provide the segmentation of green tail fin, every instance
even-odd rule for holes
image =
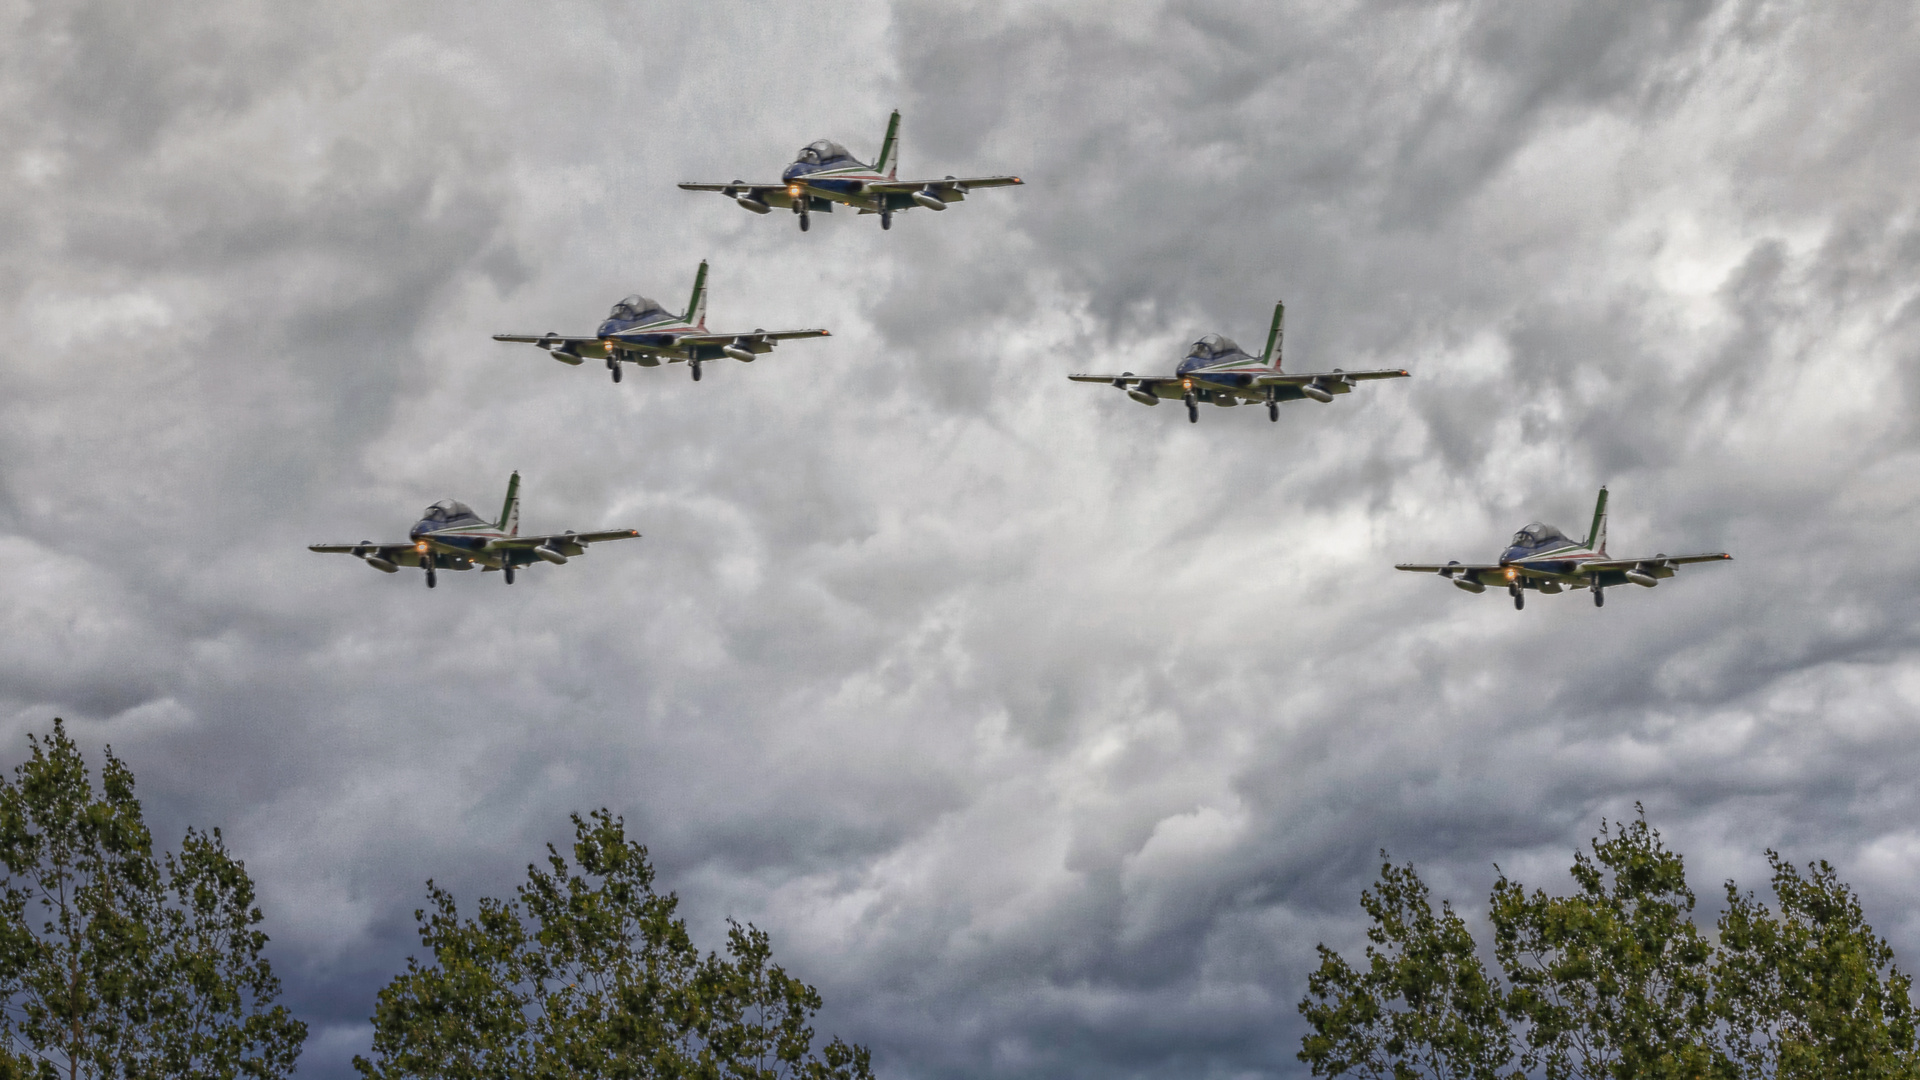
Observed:
[[[703,259],[697,271],[691,296],[683,320],[691,325],[703,327],[706,313],[706,281],[708,270],[708,263]]]
[[[1261,363],[1270,363],[1277,368],[1280,362],[1284,325],[1284,301],[1278,301],[1276,305],[1265,348],[1260,357]]]
[[[1608,490],[1603,486],[1599,491],[1591,526],[1585,541],[1585,547],[1589,550],[1604,554],[1606,542],[1606,507],[1608,499]]]
[[[874,170],[891,178],[897,168],[897,140],[901,113],[897,110],[893,110],[878,158],[874,165]]]
[[[510,535],[518,535],[519,510],[518,487],[521,480],[516,470],[511,476],[501,514],[495,527]]]

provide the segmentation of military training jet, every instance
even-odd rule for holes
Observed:
[[[501,571],[507,585],[515,581],[515,568],[540,561],[561,565],[584,553],[588,544],[637,537],[639,532],[627,529],[582,533],[547,534],[524,536],[519,534],[518,472],[513,473],[498,522],[483,522],[466,504],[449,499],[432,504],[409,532],[409,542],[381,544],[365,541],[352,545],[310,545],[312,552],[351,554],[384,573],[396,573],[401,566],[424,568],[427,588],[436,588],[436,569],[469,570],[478,565],[485,571]]]
[[[1524,589],[1553,595],[1571,588],[1589,588],[1596,607],[1604,605],[1603,588],[1631,583],[1652,589],[1661,579],[1673,577],[1681,564],[1727,560],[1732,556],[1721,552],[1674,556],[1662,554],[1639,558],[1611,558],[1606,551],[1606,521],[1607,489],[1601,488],[1589,532],[1585,539],[1577,543],[1552,526],[1535,521],[1516,533],[1496,564],[1466,565],[1453,561],[1444,565],[1398,564],[1396,570],[1439,574],[1463,590],[1480,594],[1490,585],[1504,585],[1518,610],[1524,607]]]
[[[562,336],[552,332],[540,336],[496,334],[493,340],[534,344],[546,350],[555,360],[578,367],[587,358],[604,359],[615,383],[621,380],[623,362],[654,368],[663,363],[688,363],[694,381],[700,381],[702,362],[728,357],[750,363],[757,355],[772,351],[775,342],[788,339],[829,336],[826,329],[713,333],[705,327],[707,262],[703,261],[698,269],[688,307],[683,315],[668,314],[656,301],[634,294],[617,303],[594,335]]]
[[[879,214],[881,228],[890,229],[893,213],[917,206],[940,212],[950,203],[963,201],[969,189],[1021,185],[1022,179],[1009,175],[957,178],[951,175],[939,180],[897,180],[897,146],[900,112],[892,113],[877,161],[870,166],[854,159],[846,148],[825,138],[807,145],[783,172],[780,183],[680,183],[680,189],[721,192],[749,211],[764,215],[776,207],[790,208],[798,217],[799,229],[807,232],[812,212],[831,213],[836,203],[856,209],[861,214]]]
[[[1281,371],[1281,356],[1284,327],[1284,302],[1276,303],[1265,350],[1257,358],[1246,354],[1234,341],[1213,333],[1196,340],[1173,376],[1138,376],[1128,371],[1117,375],[1069,374],[1072,381],[1112,384],[1143,405],[1157,405],[1162,398],[1183,399],[1191,422],[1198,422],[1198,403],[1206,401],[1219,406],[1234,406],[1243,402],[1266,403],[1271,421],[1279,420],[1279,403],[1306,398],[1329,404],[1335,395],[1349,393],[1358,381],[1409,377],[1405,369],[1386,369],[1346,372],[1339,369],[1322,373],[1291,374]]]

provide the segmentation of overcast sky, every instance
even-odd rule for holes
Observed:
[[[260,885],[275,966],[312,1033],[301,1075],[340,1079],[369,1040],[374,992],[404,964],[428,876],[470,901],[507,892],[575,809],[623,813],[708,948],[731,916],[771,930],[777,957],[827,996],[820,1029],[870,1044],[887,1078],[1292,1076],[1314,943],[1358,950],[1358,898],[1385,848],[1477,914],[1499,865],[1524,883],[1560,887],[1573,849],[1639,800],[1710,896],[1726,876],[1763,886],[1765,848],[1834,862],[1910,966],[1920,962],[1920,544],[1920,278],[1920,17],[1911,3],[1275,3],[1271,0],[1071,3],[285,3],[0,2],[0,768],[57,715],[130,762],[160,836],[219,825]],[[901,174],[1019,173],[1028,184],[897,219],[755,216],[675,181],[773,178],[804,142],[830,136],[870,160],[892,107],[903,110]],[[1730,550],[1735,563],[1688,569],[1656,589],[1534,597],[1527,609],[1390,569],[1396,561],[1487,561],[1531,519],[1583,530],[1599,485],[1611,485],[1613,554]],[[517,468],[526,530],[638,527],[646,537],[521,575],[386,576],[306,544],[400,538],[425,504],[454,496],[490,513]],[[711,259],[711,326],[831,328],[754,363],[645,371],[564,367],[491,333],[590,332],[614,300],[637,291],[679,306],[699,259]],[[1168,371],[1203,332],[1255,343],[1284,296],[1289,368],[1406,366],[1414,377],[1283,410],[1146,408],[1069,371]]]

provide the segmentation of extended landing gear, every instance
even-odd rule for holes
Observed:
[[[1604,591],[1598,586],[1594,586],[1591,590],[1595,607],[1604,607]]]
[[[1525,602],[1524,590],[1515,584],[1510,590],[1516,610],[1523,610]]]
[[[799,215],[799,227],[800,231],[805,232],[810,229],[810,216],[807,212],[803,211]]]
[[[702,377],[701,361],[697,360],[690,360],[689,364],[692,380],[696,382],[700,381]]]
[[[515,569],[510,564],[503,568],[503,576],[504,580],[507,585],[512,585],[515,580]]]
[[[1199,412],[1196,399],[1190,392],[1184,398],[1184,402],[1186,406],[1190,423],[1197,423]]]
[[[622,369],[618,360],[610,357],[607,361],[607,366],[610,373],[611,379],[616,384],[620,382],[622,378]]]
[[[437,579],[434,565],[430,562],[425,566],[425,580],[427,588],[432,589],[437,587]]]
[[[880,212],[880,222],[883,230],[890,230],[892,219],[892,212],[884,210]]]
[[[1268,406],[1269,418],[1271,422],[1277,422],[1279,418],[1279,407],[1277,401],[1269,401]]]

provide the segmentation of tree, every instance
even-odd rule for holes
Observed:
[[[1569,897],[1551,897],[1539,889],[1530,894],[1503,875],[1493,888],[1490,916],[1495,932],[1495,953],[1510,985],[1507,1013],[1526,1030],[1526,1065],[1543,1064],[1547,1077],[1686,1078],[1727,1075],[1731,1069],[1714,1044],[1714,1017],[1710,1005],[1709,943],[1690,920],[1696,899],[1685,882],[1683,862],[1642,818],[1614,829],[1603,824],[1601,836],[1592,841],[1593,855],[1578,851],[1572,871],[1578,892]]]
[[[655,893],[646,848],[625,838],[623,822],[602,808],[586,818],[574,815],[573,867],[550,843],[545,868],[531,864],[514,900],[481,899],[472,918],[461,919],[453,895],[428,882],[430,908],[415,912],[422,944],[433,955],[431,964],[415,959],[377,996],[373,1058],[355,1057],[355,1067],[367,1078],[433,1077],[451,1080],[582,1077],[676,1077],[753,1080],[871,1080],[867,1050],[834,1039],[815,1054],[810,1020],[822,1005],[818,992],[772,964],[769,937],[751,926],[730,925],[726,956],[699,953],[676,913],[677,897]]]
[[[0,955],[0,1036],[27,1074],[43,1077],[280,1077],[291,1073],[306,1027],[273,1001],[280,988],[261,952],[267,942],[244,865],[227,854],[219,832],[189,831],[179,853],[156,862],[130,770],[108,750],[97,791],[83,756],[58,719],[45,741],[30,735],[31,755],[0,788]]]
[[[1719,1016],[1726,1025],[1730,1052],[1744,1077],[1817,1078],[1841,1076],[1866,1079],[1916,1076],[1916,1034],[1910,979],[1894,966],[1892,949],[1868,927],[1857,899],[1826,861],[1809,864],[1807,877],[1776,852],[1768,850],[1773,888],[1781,909],[1777,916],[1754,898],[1727,882],[1727,909],[1719,921],[1720,951],[1714,970]]]
[[[1634,1080],[1684,1077],[1789,1080],[1835,1077],[1920,1080],[1920,1042],[1908,978],[1895,966],[1891,948],[1874,934],[1856,897],[1827,862],[1810,863],[1806,874],[1770,850],[1777,913],[1729,881],[1716,935],[1703,934],[1693,921],[1695,902],[1681,861],[1642,816],[1634,822],[1604,827],[1587,852],[1575,853],[1572,894],[1558,897],[1499,876],[1488,903],[1497,973],[1486,972],[1465,923],[1445,903],[1435,915],[1427,888],[1410,867],[1383,866],[1380,882],[1361,896],[1370,921],[1367,969],[1357,970],[1325,946],[1300,1008],[1310,1027],[1298,1055],[1319,1075],[1386,1079],[1542,1076],[1554,1080]]]
[[[1426,887],[1410,865],[1400,868],[1384,862],[1379,885],[1362,893],[1361,906],[1371,917],[1366,971],[1357,971],[1324,945],[1318,947],[1322,965],[1309,980],[1309,996],[1299,1004],[1314,1031],[1304,1039],[1300,1059],[1309,1063],[1315,1076],[1349,1074],[1382,1080],[1427,1077],[1437,1080],[1490,1080],[1515,1075],[1513,1038],[1503,1021],[1504,994],[1479,961],[1469,929],[1447,903],[1436,917]]]

